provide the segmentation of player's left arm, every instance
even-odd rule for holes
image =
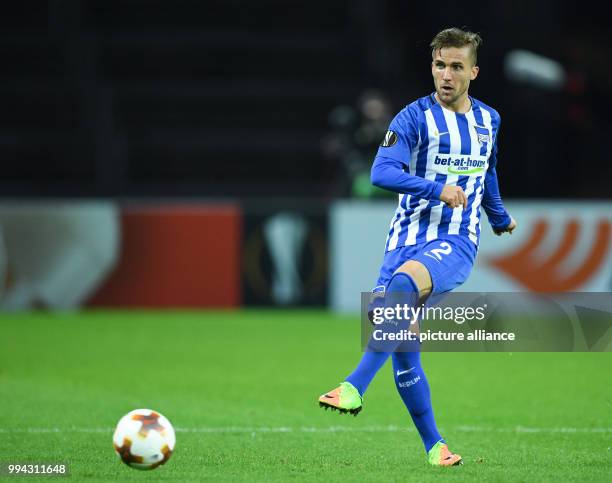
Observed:
[[[495,167],[490,167],[487,171],[485,178],[485,186],[482,204],[495,234],[499,236],[506,232],[512,234],[513,230],[517,227],[517,223],[512,216],[509,215],[503,204],[499,190],[499,186]]]
[[[496,169],[497,161],[497,135],[494,140],[492,152],[489,161],[489,167],[485,176],[484,187],[484,192],[482,202],[482,206],[486,213],[495,234],[499,236],[506,232],[511,234],[517,228],[517,222],[507,211],[504,206],[500,193]]]

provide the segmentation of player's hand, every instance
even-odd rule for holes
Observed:
[[[510,236],[515,229],[516,229],[517,225],[517,223],[515,219],[511,217],[511,221],[509,225],[504,229],[500,230],[494,230],[494,231],[497,236],[501,236],[502,234],[506,232],[510,234]]]
[[[464,209],[467,209],[467,197],[463,190],[460,186],[445,185],[440,196],[440,200],[444,202],[449,208],[456,208],[462,205]]]

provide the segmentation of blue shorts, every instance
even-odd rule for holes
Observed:
[[[458,236],[451,236],[447,238],[434,240],[419,244],[401,247],[385,253],[379,276],[374,292],[385,292],[388,284],[396,270],[404,263],[409,260],[420,261],[428,270],[432,280],[432,294],[439,294],[451,291],[459,286],[467,280],[473,266],[477,251],[476,245],[466,237]]]

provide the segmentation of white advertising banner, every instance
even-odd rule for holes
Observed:
[[[506,202],[507,211],[518,221],[518,227],[512,235],[495,236],[484,213],[482,217],[482,233],[477,261],[468,280],[457,291],[476,292],[612,292],[612,202],[552,201]],[[339,201],[332,206],[330,217],[331,268],[330,272],[331,308],[339,312],[358,312],[360,307],[360,292],[370,291],[375,284],[383,254],[385,240],[396,205],[392,200],[371,202],[359,201]]]
[[[0,310],[26,310],[34,308],[63,309],[74,309],[79,307],[104,280],[117,261],[121,234],[118,208],[113,201],[80,200],[50,201],[25,200],[12,202],[4,200],[0,205]]]

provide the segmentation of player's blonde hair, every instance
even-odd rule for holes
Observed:
[[[477,52],[478,48],[482,42],[482,38],[476,33],[470,31],[466,31],[455,27],[453,28],[448,28],[441,31],[434,37],[430,44],[432,51],[432,58],[434,57],[436,52],[441,49],[451,47],[460,48],[469,45],[471,48],[473,59],[473,64],[477,65]]]

